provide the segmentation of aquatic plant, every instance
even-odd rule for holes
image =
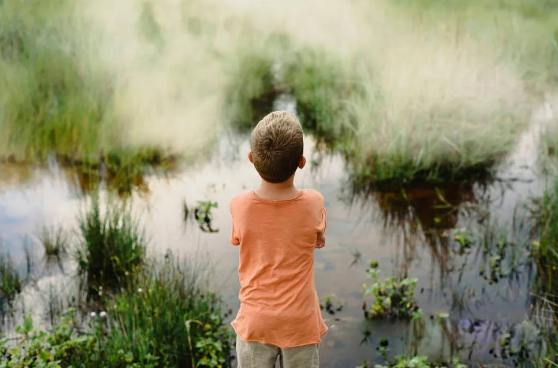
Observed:
[[[97,294],[100,288],[111,289],[117,289],[121,286],[128,284],[133,280],[135,275],[144,264],[146,251],[146,241],[139,227],[138,220],[133,217],[130,206],[125,202],[109,201],[106,210],[102,212],[99,197],[94,195],[90,205],[82,215],[79,225],[80,237],[74,257],[78,264],[78,273],[84,282],[89,296]]]
[[[337,302],[337,307],[334,306],[333,299],[335,296],[332,294],[328,295],[327,296],[325,302],[325,303],[320,304],[320,309],[323,310],[327,311],[329,314],[334,315],[338,312],[342,311],[344,307],[344,305],[342,301]]]
[[[381,279],[379,277],[380,272],[377,267],[377,262],[372,262],[371,266],[367,271],[367,277],[372,279],[372,285],[364,284],[365,292],[365,297],[373,293],[374,299],[372,306],[364,311],[366,318],[417,318],[421,316],[421,311],[414,298],[417,279],[413,278],[404,278],[399,280],[395,277],[388,277]]]
[[[212,220],[213,222],[212,209],[214,208],[218,208],[218,203],[213,201],[198,201],[196,206],[194,208],[194,216],[199,225],[200,229],[205,232],[217,232],[220,230],[212,228]]]

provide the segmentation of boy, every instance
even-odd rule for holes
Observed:
[[[295,170],[304,168],[306,161],[303,152],[303,133],[300,123],[294,115],[284,112],[272,112],[259,122],[251,134],[251,151],[248,157],[262,179],[259,189],[237,195],[231,200],[230,208],[233,221],[231,243],[240,247],[239,264],[240,295],[241,307],[233,324],[237,337],[236,347],[239,368],[273,368],[279,355],[283,368],[319,368],[318,346],[327,329],[321,317],[318,296],[315,288],[313,268],[314,260],[314,249],[325,246],[326,214],[323,197],[315,190],[297,190],[293,184]]]

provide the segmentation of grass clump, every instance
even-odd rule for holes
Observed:
[[[141,365],[149,361],[148,353],[157,357],[158,364],[163,367],[219,367],[224,365],[230,348],[230,332],[224,321],[219,299],[215,294],[208,292],[202,282],[199,269],[181,265],[169,255],[164,263],[160,264],[153,262],[139,277],[137,283],[127,288],[108,303],[108,311],[115,326],[107,338],[108,346],[114,351],[121,349],[132,352]]]
[[[100,202],[98,197],[93,197],[91,205],[82,216],[79,226],[80,238],[75,255],[78,266],[78,272],[87,286],[88,295],[103,288],[108,289],[116,289],[129,283],[144,264],[146,252],[146,242],[139,228],[138,220],[132,216],[130,207],[125,203],[110,203],[105,211],[101,210]]]
[[[0,43],[3,48],[0,59],[0,82],[6,92],[0,102],[3,113],[0,117],[0,127],[3,132],[0,142],[0,156],[12,155],[23,160],[43,159],[54,150],[60,155],[72,158],[87,159],[91,153],[95,154],[104,142],[100,132],[105,124],[110,124],[111,97],[110,86],[106,83],[107,76],[99,75],[85,54],[86,42],[78,38],[80,31],[73,3],[65,0],[57,0],[52,2],[30,1],[23,3],[17,1],[7,0],[0,3]]]
[[[367,276],[374,281],[371,285],[365,284],[365,297],[371,294],[375,295],[373,304],[369,309],[365,309],[365,316],[368,318],[417,318],[421,316],[421,311],[416,302],[414,297],[417,279],[411,278],[405,278],[399,281],[394,277],[390,277],[382,279],[379,278],[378,262],[372,262],[370,267],[367,271]]]

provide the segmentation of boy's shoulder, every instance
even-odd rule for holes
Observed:
[[[324,199],[323,195],[318,191],[314,189],[303,189],[303,190],[305,197],[310,199],[313,200],[321,202],[323,206]]]
[[[243,191],[245,192],[241,192],[233,196],[231,200],[230,199],[230,204],[233,205],[233,204],[241,202],[251,197],[252,191]]]

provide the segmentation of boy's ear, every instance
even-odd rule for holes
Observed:
[[[299,162],[298,168],[301,169],[303,169],[306,163],[306,159],[305,156],[302,156]]]
[[[248,155],[249,162],[250,161],[253,165],[253,157],[251,151],[250,151]]]

